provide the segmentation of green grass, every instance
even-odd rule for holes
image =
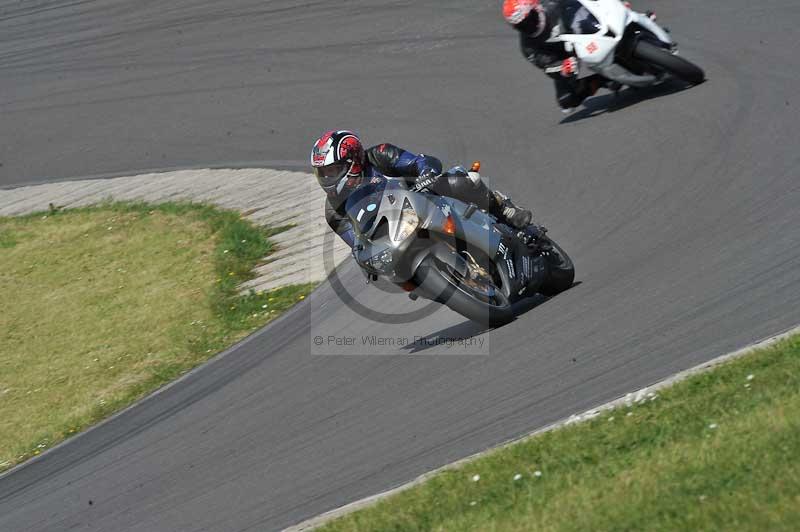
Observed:
[[[427,482],[328,524],[323,531],[490,531],[719,530],[786,531],[800,529],[800,338],[796,337],[773,347],[747,356],[659,392],[655,399],[605,412],[589,422],[572,425],[524,440],[460,467],[437,474]]]
[[[10,232],[12,231],[6,230],[0,230],[0,249],[9,248],[16,246],[17,242],[15,235]]]
[[[266,293],[239,295],[237,285],[251,277],[254,265],[272,250],[267,235],[276,233],[252,225],[235,213],[208,206],[184,203],[161,204],[117,203],[90,208],[42,213],[16,218],[0,218],[0,446],[0,472],[39,453],[167,383],[272,320],[311,291],[312,285],[292,286]]]

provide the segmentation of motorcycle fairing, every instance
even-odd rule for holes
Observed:
[[[497,221],[482,211],[473,209],[469,217],[464,216],[470,205],[453,198],[411,192],[403,179],[387,178],[385,185],[365,184],[352,194],[346,205],[347,214],[354,222],[356,237],[353,256],[360,265],[369,268],[369,260],[389,250],[398,257],[414,253],[413,246],[419,247],[419,254],[409,263],[392,265],[380,273],[395,281],[405,281],[411,278],[422,260],[431,252],[431,242],[419,242],[421,229],[430,234],[430,238],[456,243],[468,242],[489,256],[494,256],[501,241],[501,234],[492,230]],[[405,202],[409,202],[419,218],[419,228],[409,237],[399,242],[391,240],[390,235],[395,235],[401,218],[398,214]],[[446,234],[443,229],[449,215],[457,227],[454,235]],[[389,228],[384,236],[382,227]],[[374,205],[373,211],[367,210]]]
[[[624,36],[627,26],[634,23],[651,32],[661,41],[670,46],[672,41],[669,35],[648,17],[631,10],[618,0],[577,0],[598,20],[600,26],[597,32],[589,34],[560,33],[552,39],[562,41],[567,51],[572,52],[578,57],[581,65],[580,77],[585,77],[596,72],[601,72],[614,64],[615,56],[614,52]]]

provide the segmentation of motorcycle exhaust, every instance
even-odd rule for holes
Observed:
[[[615,63],[598,70],[602,75],[607,78],[625,85],[636,87],[646,87],[651,86],[656,83],[657,79],[655,76],[649,74],[643,75],[637,75],[629,71],[620,65]]]

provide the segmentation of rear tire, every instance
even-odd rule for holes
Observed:
[[[538,291],[545,296],[554,296],[572,287],[574,282],[575,274],[574,265],[571,259],[556,242],[550,240],[554,250],[546,257],[548,265],[548,278],[542,285]]]
[[[705,79],[704,71],[699,67],[682,57],[675,55],[669,51],[644,40],[640,40],[636,45],[633,54],[635,58],[658,67],[683,80],[694,85],[702,83]]]
[[[435,259],[429,256],[420,264],[415,274],[415,281],[422,293],[434,296],[434,300],[445,305],[452,310],[466,317],[471,320],[488,326],[495,327],[507,324],[515,319],[514,312],[507,298],[503,297],[501,304],[495,305],[482,301],[470,295],[461,288],[456,280],[450,278],[440,270]]]

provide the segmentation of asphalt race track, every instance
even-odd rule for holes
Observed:
[[[287,316],[177,384],[83,436],[0,479],[0,531],[233,531],[278,529],[409,480],[426,471],[613,398],[800,322],[800,169],[796,53],[800,6],[795,0],[644,2],[633,7],[654,10],[680,43],[682,53],[705,68],[709,81],[686,91],[674,85],[637,94],[599,95],[566,121],[555,107],[551,82],[524,61],[495,1],[389,1],[137,0],[0,0],[0,187],[91,175],[110,175],[169,167],[255,165],[292,168],[305,163],[313,138],[329,127],[356,128],[368,142],[389,141],[457,163],[481,159],[495,186],[527,204],[576,260],[579,286],[530,310],[505,328],[486,333],[445,308],[413,323],[380,324],[352,312],[327,284]],[[386,346],[358,351],[404,356],[329,356],[349,350],[312,344],[318,331],[339,337],[465,338],[484,345],[468,356],[457,347]],[[348,265],[338,275],[357,300],[378,312],[407,312],[426,306],[364,284],[361,275]]]

